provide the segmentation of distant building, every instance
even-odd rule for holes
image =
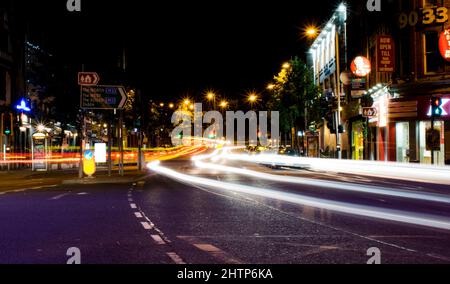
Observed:
[[[24,69],[24,49],[23,47],[24,31],[21,20],[15,8],[15,1],[9,0],[2,0],[0,3],[0,131],[0,143],[2,154],[7,149],[13,149],[16,142],[15,137],[17,130],[17,126],[15,122],[16,115],[15,110],[15,105],[25,94]]]

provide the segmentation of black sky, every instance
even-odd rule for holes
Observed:
[[[116,66],[121,47],[126,47],[128,58],[128,71],[133,82],[144,89],[147,97],[160,98],[171,100],[188,93],[195,96],[209,87],[228,97],[237,97],[247,90],[264,88],[266,84],[280,68],[281,63],[296,55],[305,56],[305,40],[301,38],[301,28],[308,23],[321,23],[327,19],[339,2],[335,0],[298,1],[286,0],[264,2],[251,0],[238,1],[234,0],[188,1],[158,1],[130,0],[124,1],[82,0],[82,13],[70,13],[65,10],[66,0],[51,1],[30,1],[26,6],[27,17],[36,40],[41,42],[58,57],[58,61],[71,65],[75,69],[84,62],[88,69],[97,69],[104,73]],[[108,77],[101,83],[108,83]]]

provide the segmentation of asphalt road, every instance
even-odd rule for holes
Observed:
[[[450,231],[394,221],[361,216],[305,206],[271,198],[200,185],[187,181],[176,180],[150,171],[147,179],[135,184],[68,185],[39,190],[28,190],[0,195],[0,263],[65,263],[71,257],[66,254],[70,247],[80,248],[82,263],[192,263],[196,264],[323,263],[350,263],[365,264],[370,257],[366,254],[369,248],[378,248],[381,253],[381,263],[450,263]],[[449,218],[450,206],[442,203],[343,191],[333,189],[289,184],[212,170],[195,168],[190,161],[164,161],[164,166],[185,174],[222,182],[269,189],[312,197],[378,208],[385,208]],[[427,184],[365,177],[291,170],[275,170],[240,163],[234,166],[250,168],[263,172],[358,184],[376,185],[416,192],[431,192],[450,193],[450,187]]]

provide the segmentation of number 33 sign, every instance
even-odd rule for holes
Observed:
[[[421,12],[414,11],[407,13],[401,13],[399,16],[399,25],[401,29],[402,29],[408,26],[414,26],[420,23],[424,25],[439,24],[446,23],[449,19],[448,8],[444,7],[435,7],[433,8],[425,8],[419,11]]]

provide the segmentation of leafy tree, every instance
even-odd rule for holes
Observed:
[[[274,82],[272,90],[272,95],[268,102],[267,107],[271,110],[280,112],[280,131],[289,137],[293,128],[297,131],[305,131],[309,130],[310,126],[318,127],[322,121],[323,113],[321,104],[319,88],[314,84],[313,75],[309,67],[297,56],[290,60],[288,68],[283,68],[278,75],[274,76]]]

